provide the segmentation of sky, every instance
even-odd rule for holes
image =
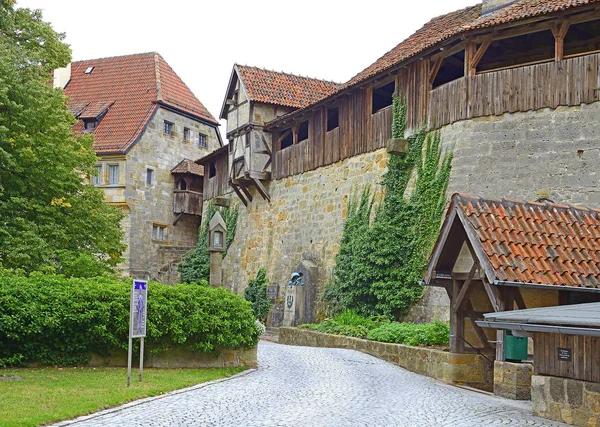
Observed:
[[[259,67],[338,82],[345,82],[368,66],[434,17],[475,4],[482,0],[373,0],[369,1],[307,0],[292,2],[269,0],[256,1],[242,0],[172,0],[168,1],[142,0],[105,0],[97,2],[83,0],[17,0],[17,7],[42,9],[44,21],[50,22],[55,30],[66,34],[65,42],[71,46],[74,61],[154,51],[158,51],[217,120],[234,63]],[[221,133],[225,126],[222,120]]]

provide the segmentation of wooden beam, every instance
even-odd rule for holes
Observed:
[[[482,42],[482,43],[470,59],[469,64],[469,73],[466,75],[476,75],[476,69],[478,65],[487,51],[493,39],[492,33]]]
[[[525,309],[527,308],[519,288],[516,288],[514,294],[514,300],[516,304],[518,309]]]
[[[486,278],[483,279],[483,284],[489,299],[495,312],[503,311],[503,304],[500,293],[496,287],[488,282]]]
[[[555,38],[555,61],[562,61],[564,58],[564,39],[567,33],[570,26],[570,22],[566,20],[554,23],[551,27],[551,30]]]
[[[468,316],[471,321],[471,324],[480,341],[485,348],[491,348],[491,344],[488,342],[488,338],[484,330],[480,326],[475,323],[476,320],[480,320],[477,314],[474,310],[471,302],[467,300],[466,307],[466,311]]]
[[[465,346],[463,341],[464,337],[464,310],[454,310],[456,302],[456,297],[459,293],[458,280],[454,279],[452,281],[452,295],[454,296],[451,300],[451,307],[450,332],[450,352],[457,353],[464,353]]]
[[[252,178],[257,188],[257,190],[262,197],[270,203],[270,197],[267,191],[259,179],[255,178]]]
[[[462,310],[466,302],[470,298],[468,298],[467,294],[470,290],[471,286],[474,282],[473,279],[478,269],[479,264],[475,261],[470,271],[467,279],[462,286],[459,293],[456,298],[455,304],[453,304],[453,310],[455,311]]]
[[[180,213],[174,221],[173,224],[174,227],[183,215],[183,213]]]
[[[433,85],[444,59],[443,57],[439,57],[434,63],[432,67],[431,71],[429,75],[429,81],[430,85]]]
[[[241,191],[242,191],[250,203],[251,202],[253,201],[253,197],[252,196],[249,192],[244,186],[240,186]]]
[[[237,185],[232,183],[231,187],[232,187],[234,191],[246,207],[248,206],[248,202],[242,194],[239,189]]]

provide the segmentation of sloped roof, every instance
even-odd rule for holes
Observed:
[[[383,72],[387,71],[451,38],[479,29],[488,28],[521,20],[528,19],[585,5],[599,2],[600,0],[519,0],[503,8],[481,16],[482,8],[481,3],[440,16],[434,18],[409,37],[379,58],[373,63],[332,92],[313,102],[323,101],[351,87],[358,85]],[[292,112],[285,116],[279,117],[270,123],[278,122],[283,117],[289,117],[297,112]]]
[[[93,117],[101,109],[109,105],[110,107],[94,132],[94,149],[98,154],[115,153],[126,153],[141,134],[158,103],[175,108],[216,126],[217,122],[174,71],[157,52],[72,62],[71,67],[71,78],[65,89],[65,93],[69,99],[69,107],[74,114]],[[79,132],[82,128],[82,122],[75,125],[74,130]],[[89,67],[94,67],[90,73],[84,73]]]
[[[187,173],[194,174],[200,176],[204,176],[204,166],[197,164],[193,161],[189,159],[184,159],[170,171],[173,174],[183,174]]]
[[[315,102],[329,95],[335,91],[340,87],[339,83],[305,77],[248,66],[238,65],[236,63],[235,67],[246,90],[248,96],[252,101],[277,105],[295,108],[302,108]]]
[[[600,210],[545,202],[523,202],[503,199],[496,200],[460,194],[454,194],[428,269],[428,276],[434,267],[435,257],[445,243],[442,239],[446,227],[451,227],[451,222],[457,218],[461,221],[467,235],[476,252],[484,256],[480,261],[489,281],[511,282],[529,284],[575,287],[596,288],[600,287]]]

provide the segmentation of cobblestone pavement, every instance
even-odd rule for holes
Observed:
[[[201,388],[163,397],[83,421],[72,423],[74,427],[119,426],[329,426],[485,426],[556,426],[560,425],[533,416],[527,405],[447,385],[413,373],[373,357],[351,350],[286,346],[262,341],[259,345],[259,368],[254,372]]]

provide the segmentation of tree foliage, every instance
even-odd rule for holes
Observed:
[[[264,323],[266,322],[270,307],[270,299],[268,295],[267,288],[269,281],[267,277],[266,269],[264,267],[260,267],[255,277],[251,280],[249,282],[244,292],[244,298],[251,303],[254,314],[257,319]]]
[[[108,270],[119,262],[124,247],[121,242],[122,233],[119,226],[122,215],[121,211],[106,204],[102,191],[86,184],[96,160],[90,136],[75,136],[71,130],[75,119],[69,111],[63,91],[52,87],[52,69],[66,65],[70,60],[70,49],[62,42],[64,35],[56,33],[49,24],[42,22],[41,12],[15,8],[12,0],[0,0],[0,265],[32,271],[39,270],[74,275],[94,275]]]
[[[187,283],[195,283],[208,282],[210,277],[210,254],[208,250],[209,237],[208,228],[210,220],[218,210],[223,218],[227,227],[226,240],[226,249],[223,253],[224,258],[235,237],[238,214],[237,207],[233,208],[218,207],[211,202],[208,207],[203,217],[199,232],[199,236],[198,241],[195,247],[187,256],[183,262],[179,264],[178,270],[181,274],[181,281]]]
[[[441,157],[439,133],[427,134],[423,131],[409,137],[409,153],[405,155],[391,155],[387,171],[382,180],[386,190],[384,200],[377,208],[371,224],[373,204],[368,188],[350,201],[347,218],[332,280],[326,289],[324,296],[334,312],[347,309],[354,310],[362,316],[384,315],[393,319],[406,313],[412,304],[421,298],[422,290],[419,284],[439,228],[445,203],[445,194],[449,178],[452,155]],[[394,116],[392,132],[394,138],[403,137],[405,128],[405,105],[400,97],[395,97],[393,106]],[[413,185],[409,185],[415,172],[416,178]]]

